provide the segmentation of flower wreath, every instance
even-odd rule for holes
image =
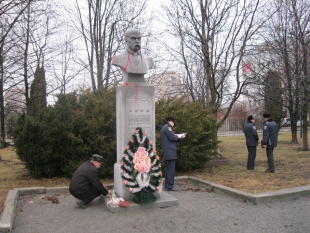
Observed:
[[[152,141],[147,138],[147,133],[143,131],[141,127],[137,127],[135,131],[127,145],[120,162],[121,170],[121,175],[123,182],[127,189],[130,193],[135,194],[134,202],[141,204],[153,202],[157,199],[153,193],[158,190],[161,182],[162,175],[161,168],[161,164],[159,158],[156,154],[156,150],[152,147]]]

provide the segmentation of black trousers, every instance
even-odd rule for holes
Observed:
[[[165,189],[172,189],[174,187],[175,171],[175,166],[176,160],[165,160]]]
[[[74,190],[69,189],[71,190],[69,190],[70,192],[74,197],[83,201],[85,205],[86,205],[92,201],[94,199],[99,196],[100,196],[100,192],[99,191],[95,189],[91,189],[83,193],[79,193]]]
[[[256,154],[257,147],[255,146],[249,146],[247,147],[248,151],[248,156],[247,165],[247,169],[252,170],[254,170]]]
[[[271,172],[275,172],[274,161],[273,150],[274,150],[273,146],[271,149],[271,147],[267,147],[266,149],[266,153],[268,162],[268,168]]]

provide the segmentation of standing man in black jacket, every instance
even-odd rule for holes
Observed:
[[[268,169],[264,172],[269,173],[273,173],[275,172],[274,161],[273,151],[276,146],[277,146],[278,136],[278,125],[271,119],[270,118],[270,114],[268,113],[264,113],[263,115],[264,119],[265,123],[264,121],[263,135],[262,146],[264,148],[266,148],[266,153],[268,161]]]
[[[175,165],[177,158],[177,153],[176,142],[183,138],[185,138],[186,134],[185,133],[178,135],[174,133],[172,129],[174,126],[174,118],[170,117],[168,117],[165,122],[160,132],[161,142],[162,152],[164,157],[165,163],[165,189],[168,191],[177,191],[177,188],[174,187],[175,169]]]
[[[244,132],[246,139],[246,143],[248,151],[247,169],[250,170],[254,170],[254,164],[256,156],[256,152],[259,138],[257,132],[255,125],[255,120],[253,116],[251,115],[246,119],[248,120],[244,128]]]
[[[103,185],[99,178],[99,169],[103,163],[103,157],[97,154],[93,154],[91,160],[84,163],[77,169],[72,178],[70,183],[69,190],[74,197],[78,199],[77,203],[81,208],[85,209],[87,204],[91,202],[95,198],[101,195],[106,196],[107,194],[111,194],[111,190],[107,190]]]

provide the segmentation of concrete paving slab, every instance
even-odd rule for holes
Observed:
[[[16,205],[18,197],[21,196],[35,194],[44,193],[46,192],[45,187],[25,187],[27,188],[22,188],[14,189],[9,191],[5,202],[4,205],[4,210],[1,216],[0,223],[0,232],[9,232],[12,230],[12,226],[15,214]]]
[[[229,188],[195,178],[185,176],[176,178],[176,183],[180,191],[175,192],[169,192],[173,200],[177,200],[179,204],[164,208],[151,208],[144,208],[138,205],[128,209],[123,208],[119,211],[112,211],[108,209],[100,198],[96,199],[88,205],[87,209],[79,209],[75,203],[76,199],[69,194],[68,187],[51,188],[37,187],[10,190],[0,222],[0,232],[15,232],[19,233],[48,232],[143,232],[210,232],[214,233],[219,232],[256,232],[307,232],[310,227],[310,186],[300,187],[257,194],[253,195]],[[60,200],[58,205],[41,196],[54,196]]]

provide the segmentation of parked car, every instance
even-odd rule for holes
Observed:
[[[300,121],[301,120],[297,121],[296,126],[299,127],[300,127]]]
[[[290,118],[284,118],[281,125],[283,126],[281,127],[289,127],[291,125]]]

